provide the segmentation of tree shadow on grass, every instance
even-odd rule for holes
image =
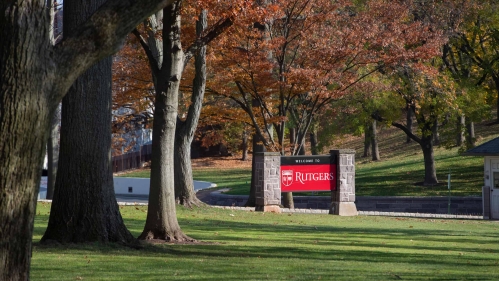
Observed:
[[[360,247],[368,249],[398,250],[448,251],[451,244],[453,244],[451,251],[482,253],[487,254],[499,254],[495,241],[499,239],[499,232],[480,233],[480,237],[473,236],[464,230],[454,230],[449,234],[449,230],[379,227],[318,226],[311,225],[291,224],[253,223],[212,219],[192,220],[179,219],[184,231],[194,230],[197,234],[191,235],[199,241],[213,243],[207,245],[203,244],[183,245],[187,248],[192,247],[198,249],[213,250],[219,247],[223,248],[229,245],[243,241],[252,244],[268,244],[265,248],[276,257],[283,257],[279,252],[284,249],[288,252],[299,254],[304,254],[308,252],[305,248],[313,249],[304,258],[309,259],[314,257],[313,252],[317,252],[322,253],[315,258],[323,258],[323,251],[319,248],[330,248],[329,251],[341,248]],[[168,251],[174,250],[160,245],[145,245],[141,251],[149,252]],[[82,249],[104,251],[115,251],[116,247],[102,247],[90,244],[84,245]],[[144,225],[142,220],[127,219],[126,224],[132,228]],[[236,249],[241,249],[238,254],[248,251],[248,247],[242,246],[230,246]],[[271,246],[274,245],[301,245],[296,249],[280,246]],[[458,245],[469,244],[476,246],[472,249]],[[60,247],[75,247],[79,249],[79,245],[60,245]],[[37,227],[34,232],[43,232],[42,227]],[[179,247],[175,247],[175,251],[179,251]],[[118,244],[116,249],[122,249]],[[255,255],[261,252],[256,250]],[[166,243],[167,247],[172,244]]]
[[[270,279],[294,279],[278,274],[287,272],[282,268],[299,267],[293,274],[304,280],[323,279],[334,276],[340,279],[382,280],[395,279],[490,279],[490,272],[484,272],[484,268],[491,269],[499,254],[498,240],[499,234],[493,227],[481,229],[478,237],[469,233],[474,223],[461,229],[455,220],[437,220],[441,224],[450,224],[447,229],[429,228],[421,223],[421,219],[397,219],[357,217],[351,220],[329,215],[325,226],[323,216],[314,215],[256,214],[207,208],[200,208],[192,210],[182,210],[179,222],[185,232],[192,237],[213,244],[176,245],[172,244],[154,245],[145,244],[141,249],[133,249],[117,244],[90,243],[79,245],[58,245],[51,247],[34,244],[34,251],[41,255],[57,253],[79,257],[97,255],[128,262],[162,260],[176,260],[191,272],[198,272],[189,280],[224,280],[229,279],[252,280],[269,278],[268,272],[278,275],[270,275]],[[123,270],[132,266],[117,262],[109,270],[121,278],[143,278],[158,279],[165,272],[145,263],[139,273],[133,270],[127,276],[121,276]],[[134,233],[142,230],[145,220],[125,218],[125,223]],[[37,270],[42,273],[59,268],[59,266],[48,267],[38,266]],[[434,268],[444,269],[445,274],[433,275]],[[45,229],[37,222],[35,232],[41,232]],[[77,266],[70,264],[68,270],[78,270]],[[480,274],[472,271],[481,268]],[[199,261],[210,261],[207,265]],[[230,217],[224,221],[223,216]],[[260,276],[260,270],[265,273]]]

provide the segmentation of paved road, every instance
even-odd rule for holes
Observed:
[[[217,186],[213,184],[206,182],[201,182],[197,181],[197,185],[196,183],[194,189],[195,190],[198,198],[203,202],[207,204],[211,203],[210,202],[210,194],[213,190],[212,188]],[[147,204],[148,202],[148,196],[138,196],[118,194],[116,196],[117,201],[123,203],[128,203]]]

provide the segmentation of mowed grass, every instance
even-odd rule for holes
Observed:
[[[226,188],[230,188],[230,189],[237,192],[234,194],[248,194],[251,180],[251,168],[243,169],[245,168],[227,169],[213,169],[207,168],[197,169],[193,168],[193,177],[195,180],[211,182],[216,183],[218,189]],[[150,170],[138,170],[125,174],[119,176],[122,177],[129,177],[150,178]]]
[[[499,280],[499,223],[479,220],[454,220],[359,216],[355,217],[341,217],[328,215],[280,214],[227,210],[207,207],[190,209],[178,207],[177,211],[179,223],[185,233],[204,243],[192,245],[147,245],[142,249],[133,249],[117,245],[86,244],[82,245],[48,246],[34,245],[31,272],[31,280],[408,280]],[[128,206],[120,208],[126,224],[136,237],[144,227],[147,206]],[[35,220],[34,242],[39,241],[47,224],[50,203],[39,203]]]
[[[440,184],[432,187],[422,186],[424,178],[424,158],[420,147],[416,142],[406,143],[406,135],[399,129],[392,127],[379,127],[379,145],[381,161],[372,161],[368,158],[361,157],[363,150],[363,137],[351,137],[339,139],[335,142],[334,147],[352,149],[356,150],[356,196],[447,196],[449,191],[447,185],[448,174],[451,173],[451,196],[481,196],[481,189],[483,185],[483,157],[476,157],[462,156],[457,148],[448,149],[441,147],[435,147],[435,160],[437,175]],[[194,179],[216,183],[219,188],[231,188],[226,194],[241,195],[249,194],[251,178],[251,170],[238,168],[211,169],[204,167],[202,168],[193,168]],[[476,124],[475,129],[478,137],[477,146],[498,136],[499,124],[490,120]],[[129,173],[123,176],[138,177],[149,177],[151,173],[147,170]],[[329,196],[326,192],[318,194]]]
[[[483,157],[473,157],[461,156],[456,149],[448,149],[440,148],[435,150],[435,160],[437,172],[437,177],[441,183],[436,186],[429,187],[420,185],[424,178],[423,154],[416,151],[411,154],[380,161],[368,161],[358,157],[356,168],[356,196],[448,196],[448,190],[447,180],[449,172],[451,176],[451,196],[480,196],[483,183]],[[204,168],[192,170],[194,179],[216,183],[218,188],[231,188],[226,194],[241,195],[248,195],[251,181],[251,169],[212,169]],[[123,175],[127,177],[150,177],[149,170],[142,170]],[[324,195],[329,195],[325,193],[318,193]]]
[[[441,148],[435,151],[435,160],[438,180],[441,184],[434,186],[423,186],[424,172],[423,156],[419,152],[414,154],[379,162],[372,161],[363,163],[359,161],[356,167],[356,191],[357,195],[372,196],[447,196],[449,192],[448,187],[448,175],[450,174],[451,195],[456,196],[476,196],[481,195],[481,189],[483,185],[484,163],[483,157],[477,157],[461,156],[456,149],[449,150]]]

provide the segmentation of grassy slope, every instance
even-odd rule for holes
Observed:
[[[363,150],[363,139],[359,137],[349,137],[336,141],[334,147],[356,149],[356,193],[360,196],[444,196],[448,195],[447,180],[448,174],[451,173],[451,195],[458,196],[480,195],[483,182],[483,157],[470,157],[460,156],[457,148],[448,149],[444,148],[435,148],[435,155],[437,170],[437,176],[442,184],[432,187],[424,187],[418,184],[423,181],[424,173],[424,165],[422,152],[418,144],[414,142],[405,144],[405,134],[397,128],[385,128],[380,128],[379,139],[379,145],[382,161],[374,161],[361,157]],[[225,169],[213,168],[194,168],[194,179],[217,183],[219,188],[232,188],[227,194],[248,194],[251,177],[249,168],[229,168]],[[499,136],[499,124],[487,125],[491,122],[484,122],[475,126],[479,144]],[[149,177],[149,171],[138,171],[125,176]]]
[[[398,128],[384,128],[380,130],[379,144],[382,161],[372,161],[361,157],[363,150],[362,138],[352,138],[343,142],[341,147],[352,148],[357,151],[356,156],[357,163],[356,184],[358,195],[426,196],[433,196],[448,195],[447,182],[448,174],[451,173],[451,193],[456,196],[481,195],[481,188],[483,184],[483,157],[470,157],[460,156],[457,148],[448,149],[441,147],[435,149],[435,156],[437,176],[442,185],[431,187],[424,187],[417,184],[422,182],[424,177],[424,164],[423,155],[418,144],[414,142],[405,144],[406,135]],[[499,136],[499,124],[489,125],[490,120],[476,125],[477,144],[480,144]]]
[[[424,164],[422,152],[418,144],[414,142],[405,144],[406,136],[400,129],[383,127],[379,131],[379,147],[382,161],[372,161],[368,158],[362,158],[363,148],[363,137],[349,137],[336,141],[334,147],[356,149],[356,194],[360,196],[444,196],[448,195],[447,179],[450,172],[451,176],[451,195],[458,196],[481,195],[481,188],[483,184],[483,157],[470,157],[460,156],[457,148],[448,149],[441,147],[435,148],[435,155],[437,171],[437,176],[442,184],[432,187],[425,187],[420,185],[424,177]],[[475,129],[479,144],[499,136],[499,124],[490,125],[490,120],[476,125]],[[228,194],[247,194],[250,185],[238,185]],[[240,182],[245,180],[249,182],[250,178],[249,174],[244,174],[240,171],[235,171],[240,178]],[[204,173],[199,173],[200,178],[207,179]]]
[[[171,244],[148,246],[141,250],[131,249],[116,245],[102,245],[96,244],[55,246],[47,247],[34,244],[31,272],[32,280],[350,280],[495,280],[499,279],[499,243],[499,224],[490,221],[428,220],[409,218],[369,217],[341,217],[325,215],[279,214],[235,211],[212,208],[201,208],[187,209],[179,207],[177,213],[182,228],[188,235],[208,243],[196,245],[175,245]],[[135,236],[142,231],[147,207],[140,206],[120,207],[125,223]],[[34,242],[39,240],[46,226],[50,204],[43,203],[38,206],[35,223]]]

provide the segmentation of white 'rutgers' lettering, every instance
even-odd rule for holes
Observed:
[[[333,173],[306,173],[296,172],[295,175],[295,180],[303,184],[306,184],[303,182],[310,181],[329,181],[334,180],[334,176]]]

